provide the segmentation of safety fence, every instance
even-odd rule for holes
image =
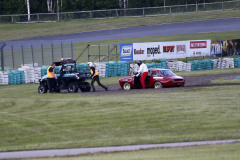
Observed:
[[[38,44],[38,46],[29,45],[28,47],[22,45],[19,47],[11,46],[11,49],[6,50],[2,50],[2,52],[0,56],[1,60],[0,70],[6,70],[18,68],[22,65],[24,66],[26,64],[32,64],[34,68],[36,63],[41,66],[44,65],[50,65],[52,62],[60,60],[62,57],[69,58],[74,58],[74,47],[73,43],[69,44],[64,44],[62,43],[58,45],[54,45],[52,44],[48,45]]]
[[[145,63],[150,68],[168,68],[174,72],[179,71],[187,71],[202,70],[221,69],[240,68],[240,57],[238,58],[227,58],[209,59],[189,61],[187,63],[180,61],[175,61],[163,59],[160,59],[159,62]],[[46,75],[48,66],[37,67],[38,65],[36,63],[34,68],[32,64],[26,64],[16,70],[6,71],[0,71],[0,85],[14,84],[35,83],[39,83],[39,79],[43,76]],[[95,66],[99,73],[99,77],[108,77],[125,76],[132,75],[138,71],[139,66],[133,62],[131,65],[129,62],[123,61],[112,61],[108,62],[94,63]],[[88,72],[90,71],[86,63],[77,64],[77,72]],[[55,66],[55,72],[58,73],[61,69]]]
[[[41,13],[33,14],[27,15],[29,14],[13,15],[0,15],[0,23],[15,23],[38,22],[42,22],[63,21],[79,19],[86,19],[118,17],[141,16],[156,16],[161,15],[172,14],[200,12],[218,11],[223,10],[230,10],[239,9],[240,7],[240,0],[235,0],[233,1],[228,1],[209,3],[200,3],[192,4],[181,5],[167,6],[158,7],[136,8],[118,9],[100,10],[86,11],[74,12],[70,12],[48,13]]]

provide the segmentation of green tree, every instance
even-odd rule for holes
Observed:
[[[1,10],[1,14],[26,14],[27,12],[27,7],[25,1],[26,0],[1,0],[1,4],[0,6],[2,7]]]

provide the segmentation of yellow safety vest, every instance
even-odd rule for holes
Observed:
[[[91,76],[92,74],[94,78],[96,75],[97,77],[98,73],[96,69],[95,67],[95,74],[93,75],[93,70],[92,69],[90,70],[91,74]]]
[[[52,67],[51,65],[49,68],[48,66],[47,73],[47,78],[55,78],[55,76],[53,76],[51,72],[49,72],[50,67]],[[55,73],[53,68],[53,70],[54,75]]]

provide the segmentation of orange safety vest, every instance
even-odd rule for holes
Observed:
[[[51,65],[49,68],[48,66],[47,73],[47,78],[55,78],[55,76],[53,76],[51,72],[49,72],[50,67],[52,67]],[[53,68],[53,70],[54,75],[55,73]]]
[[[98,75],[98,73],[95,67],[95,74],[93,76],[93,70],[91,69],[90,71],[92,76],[94,77]]]

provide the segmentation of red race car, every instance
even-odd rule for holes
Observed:
[[[175,75],[171,70],[167,69],[157,69],[153,68],[155,69],[149,69],[148,72],[149,72],[148,76],[145,81],[145,84],[146,88],[154,88],[156,89],[164,87],[180,86],[184,86],[185,82],[185,79],[182,77]],[[140,80],[140,77],[136,77],[135,76],[131,77],[128,77],[119,79],[119,83],[122,89],[123,88],[125,90],[130,90],[131,88],[135,89],[139,88],[143,88],[142,87]]]

